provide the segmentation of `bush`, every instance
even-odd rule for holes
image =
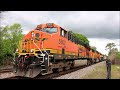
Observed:
[[[116,52],[116,59],[120,60],[120,52]]]
[[[10,26],[1,27],[3,26],[0,27],[0,64],[5,64],[6,61],[7,63],[12,56],[13,58],[13,54],[15,51],[17,47],[18,49],[19,41],[20,40],[21,40],[23,36],[22,32],[22,28],[20,24],[14,24]]]

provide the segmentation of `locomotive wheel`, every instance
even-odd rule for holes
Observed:
[[[95,59],[92,59],[93,64],[96,62]]]
[[[75,62],[72,62],[70,67],[71,69],[74,68],[75,64]]]
[[[70,66],[68,66],[66,67],[65,68],[66,71],[70,69]]]
[[[60,66],[57,70],[57,72],[59,72],[63,71],[63,67]]]
[[[53,69],[51,68],[49,68],[47,73],[49,74],[53,73]]]
[[[89,65],[90,67],[91,63],[88,59],[87,64],[88,67]]]
[[[94,64],[94,60],[91,59],[90,62],[91,65]]]

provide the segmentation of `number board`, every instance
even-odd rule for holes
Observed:
[[[59,44],[65,45],[66,41],[65,43],[65,40],[59,39]]]

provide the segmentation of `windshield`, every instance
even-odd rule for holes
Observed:
[[[52,33],[56,33],[57,32],[57,28],[43,28],[43,32],[44,31],[51,34]]]

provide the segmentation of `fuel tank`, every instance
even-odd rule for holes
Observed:
[[[74,63],[75,68],[76,67],[80,66],[87,65],[87,60],[85,59],[86,60],[78,59],[80,60],[75,60]]]

